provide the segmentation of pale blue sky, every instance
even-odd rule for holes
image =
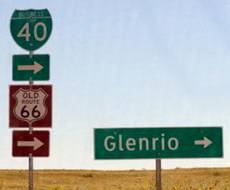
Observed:
[[[10,18],[15,9],[25,9],[32,8],[37,9],[48,8],[53,18],[53,30],[50,38],[44,46],[35,52],[50,54],[51,66],[51,81],[38,83],[53,84],[53,127],[51,131],[51,149],[49,158],[35,158],[35,168],[129,169],[154,168],[154,160],[130,160],[94,161],[93,148],[93,128],[108,127],[129,127],[182,126],[223,126],[224,136],[224,159],[171,159],[163,161],[163,168],[180,167],[230,167],[230,141],[228,137],[230,133],[230,74],[230,42],[229,38],[230,30],[230,2],[222,0],[216,1],[202,0],[159,0],[83,0],[51,0],[47,1],[23,0],[18,1],[8,0],[2,0],[0,8],[0,50],[0,84],[1,88],[0,95],[0,124],[0,168],[27,168],[27,158],[11,158],[11,136],[12,129],[8,129],[8,84],[23,84],[23,82],[12,82],[12,54],[23,54],[27,53],[16,44],[10,34],[9,28]]]

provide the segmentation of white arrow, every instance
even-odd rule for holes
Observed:
[[[35,137],[34,137],[33,141],[18,141],[17,144],[18,147],[33,147],[33,149],[34,151],[38,149],[42,146],[44,145],[44,143]]]
[[[34,61],[34,64],[32,65],[20,65],[16,68],[20,71],[25,71],[32,70],[34,74],[35,74],[42,70],[44,67],[40,64]]]
[[[203,137],[203,140],[195,140],[194,143],[196,145],[203,145],[203,148],[206,148],[213,143],[211,140],[206,137]]]

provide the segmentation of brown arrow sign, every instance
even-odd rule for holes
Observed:
[[[28,131],[13,131],[13,148],[12,153],[13,151],[13,156],[18,157],[26,157],[30,155],[28,154],[32,154],[32,156],[39,157],[48,157],[49,155],[49,131],[34,131],[31,133]]]

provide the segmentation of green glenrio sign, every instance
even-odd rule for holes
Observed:
[[[23,48],[27,50],[32,51],[37,49],[44,45],[45,43],[48,39],[51,33],[52,29],[52,21],[51,16],[48,10],[46,9],[38,10],[31,9],[27,10],[15,10],[11,18],[10,27],[13,38],[18,45]]]
[[[171,127],[167,128],[102,128],[94,129],[95,151],[95,159],[121,159],[154,158],[198,158],[219,157],[223,157],[222,132],[222,127]]]
[[[50,68],[49,55],[47,54],[37,54],[33,55],[14,55],[13,58],[13,80],[15,81],[19,81],[38,80],[49,80],[49,74]]]

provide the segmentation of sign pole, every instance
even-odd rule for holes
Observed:
[[[33,156],[30,152],[29,157],[29,190],[33,190]],[[30,122],[29,127],[29,133],[32,134],[33,132],[32,122],[31,124]],[[30,84],[32,87],[32,83],[30,80]]]
[[[33,190],[33,156],[30,152],[29,157],[29,190]],[[29,133],[32,134],[33,132],[32,122],[31,124],[30,122],[29,127]],[[32,83],[30,80],[30,84],[32,87]]]
[[[27,189],[32,190],[33,190],[33,156],[30,152],[29,157],[29,188]],[[32,134],[33,132],[33,128],[31,123],[30,122],[29,129],[29,133]]]
[[[29,190],[33,190],[33,156],[30,152],[29,157]],[[29,123],[29,133],[32,134],[33,132],[33,130],[32,123]],[[30,77],[29,84],[31,89],[32,89],[33,81]],[[33,55],[33,51],[30,51],[29,54],[31,58]]]
[[[29,155],[29,190],[33,190],[33,157],[31,153]]]
[[[156,190],[161,190],[161,159],[156,159]]]

